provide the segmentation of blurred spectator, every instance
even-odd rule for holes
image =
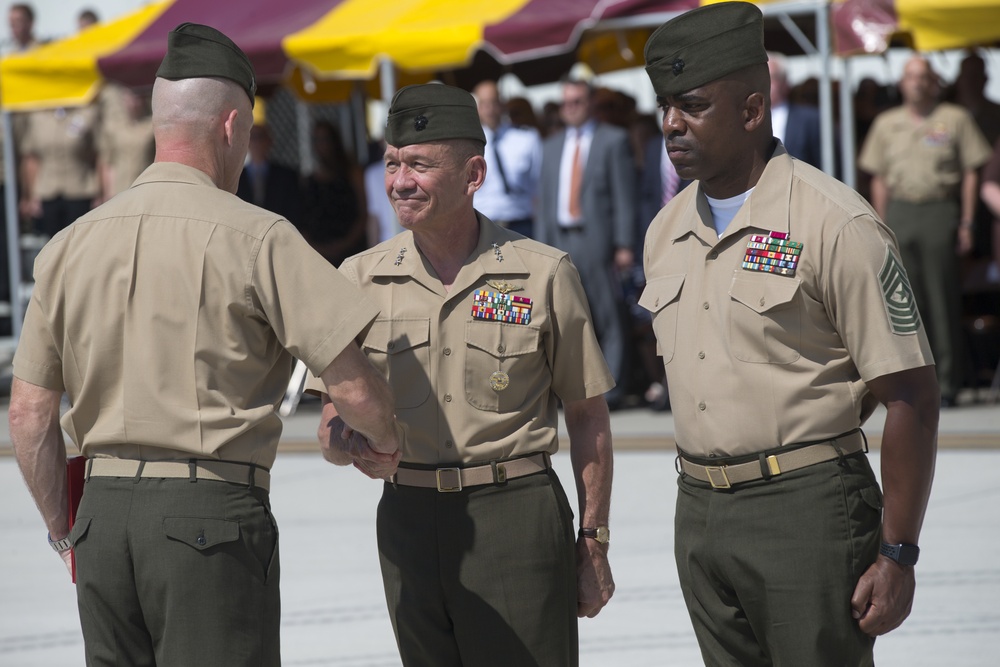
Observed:
[[[376,159],[370,163],[364,172],[365,193],[369,216],[368,225],[368,245],[373,246],[391,238],[401,231],[395,212],[386,192],[384,154],[386,145],[384,140],[379,142],[372,154]]]
[[[314,172],[306,178],[303,192],[302,223],[301,230],[312,246],[337,267],[347,258],[367,248],[367,211],[363,171],[346,149],[339,130],[331,121],[319,120],[314,125],[312,135],[315,164]]]
[[[22,148],[25,178],[21,207],[24,214],[36,219],[40,232],[51,237],[87,212],[103,198],[97,164],[98,135],[100,131],[100,112],[96,104],[78,108],[63,108],[34,112],[28,115],[28,130]]]
[[[248,159],[241,174],[236,195],[243,200],[280,215],[298,227],[301,223],[300,205],[301,201],[299,179],[297,172],[272,160],[271,153],[273,142],[270,130],[266,124],[257,123],[251,128],[248,151]]]
[[[985,95],[985,89],[988,82],[984,60],[976,53],[970,53],[961,62],[959,73],[951,89],[951,100],[968,110],[991,147],[1000,139],[1000,105],[988,99]],[[973,247],[971,258],[986,257],[991,256],[991,244],[993,217],[986,204],[980,198],[975,216]]]
[[[473,89],[479,116],[487,141],[484,155],[487,166],[486,179],[474,197],[474,207],[497,224],[528,237],[534,237],[535,200],[541,169],[541,139],[534,129],[514,127],[504,116],[505,110],[495,81],[483,81]]]
[[[787,64],[784,56],[774,53],[769,53],[768,67],[771,78],[770,90],[772,127],[774,136],[781,140],[790,155],[806,162],[818,169],[822,168],[820,113],[817,107],[807,105],[790,103],[788,97],[790,89],[787,78]]]
[[[543,140],[557,133],[563,129],[564,125],[561,114],[561,108],[559,103],[552,101],[544,103],[542,117],[539,130]]]
[[[885,112],[876,119],[860,154],[859,167],[872,174],[872,205],[897,236],[900,252],[934,355],[943,405],[953,405],[962,383],[962,355],[965,347],[960,347],[960,299],[956,250],[964,255],[971,248],[973,218],[978,198],[978,170],[990,157],[990,149],[968,111],[955,105],[939,102],[940,84],[928,60],[916,55],[906,63],[900,84],[903,106]]]
[[[11,4],[9,11],[9,24],[12,40],[11,50],[16,52],[25,51],[39,44],[34,35],[33,28],[35,17],[34,11],[30,4],[23,3]]]
[[[531,103],[527,98],[521,97],[514,97],[507,100],[507,111],[509,120],[513,126],[521,128],[530,128],[539,131],[539,123],[533,107]]]
[[[107,86],[101,94],[109,96],[102,108],[102,118],[99,151],[103,195],[109,198],[129,188],[133,182],[153,161],[155,152],[152,123],[148,96],[141,95],[130,89],[119,86]]]
[[[629,128],[636,112],[636,104],[635,99],[619,91],[601,87],[594,90],[593,97],[593,117],[598,122],[617,126],[623,128]]]
[[[992,156],[983,171],[981,191],[981,196],[992,216],[991,231],[991,260],[986,275],[989,283],[1000,285],[1000,138],[994,145]]]
[[[629,140],[637,173],[642,174],[646,157],[646,148],[651,140],[663,144],[663,136],[655,115],[651,114],[636,114],[628,129],[629,133]]]
[[[78,30],[82,31],[90,27],[95,25],[99,22],[99,18],[96,12],[91,9],[84,9],[78,14],[77,22]]]
[[[580,274],[590,306],[598,340],[617,386],[605,395],[611,408],[620,407],[625,396],[626,340],[618,276],[632,270],[634,263],[634,240],[637,211],[634,164],[631,157],[627,133],[620,128],[593,119],[593,91],[587,82],[567,80],[562,87],[562,118],[567,128],[546,138],[543,148],[542,172],[535,232],[539,240],[569,253]]]
[[[988,142],[992,146],[1000,137],[1000,105],[988,99],[985,95],[985,89],[988,81],[985,63],[980,55],[971,52],[961,61],[959,73],[952,88],[952,101],[968,110]]]

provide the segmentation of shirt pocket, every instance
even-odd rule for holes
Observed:
[[[536,326],[511,324],[479,320],[467,322],[466,335],[465,385],[467,402],[475,408],[485,411],[504,413],[518,410],[532,397],[536,395],[546,387],[545,375],[548,371],[548,365],[540,356],[540,328]]]
[[[730,346],[733,356],[742,361],[753,363],[789,364],[799,359],[801,343],[801,305],[795,302],[801,281],[793,278],[754,274],[746,274],[738,269],[731,285],[730,294],[731,299]]]
[[[379,319],[372,324],[363,344],[363,349],[371,363],[386,377],[393,391],[396,408],[413,408],[425,402],[430,394],[429,367],[429,318],[411,318],[407,319]]]
[[[665,364],[671,361],[675,347],[680,295],[685,278],[685,274],[675,274],[655,278],[648,281],[638,301],[639,305],[652,313],[653,319],[653,327],[657,342],[657,353],[661,355]]]

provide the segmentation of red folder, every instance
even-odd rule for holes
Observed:
[[[75,456],[67,459],[68,522],[68,527],[72,530],[82,496],[85,480],[85,474],[87,458],[83,456]],[[76,576],[75,553],[71,552],[72,572],[72,579],[75,584]]]

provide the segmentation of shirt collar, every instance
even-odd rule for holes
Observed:
[[[698,182],[696,195],[685,200],[686,209],[680,218],[686,222],[675,227],[671,240],[677,240],[686,235],[692,233],[713,246],[721,240],[733,235],[746,228],[754,228],[766,231],[789,232],[789,213],[793,165],[792,160],[781,142],[776,140],[776,146],[752,193],[720,239],[716,233],[708,201]]]

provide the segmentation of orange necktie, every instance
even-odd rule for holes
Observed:
[[[573,155],[571,170],[568,209],[571,217],[578,220],[581,216],[580,198],[583,174],[583,166],[580,154],[581,144],[581,136],[579,131],[576,136],[576,143]]]

